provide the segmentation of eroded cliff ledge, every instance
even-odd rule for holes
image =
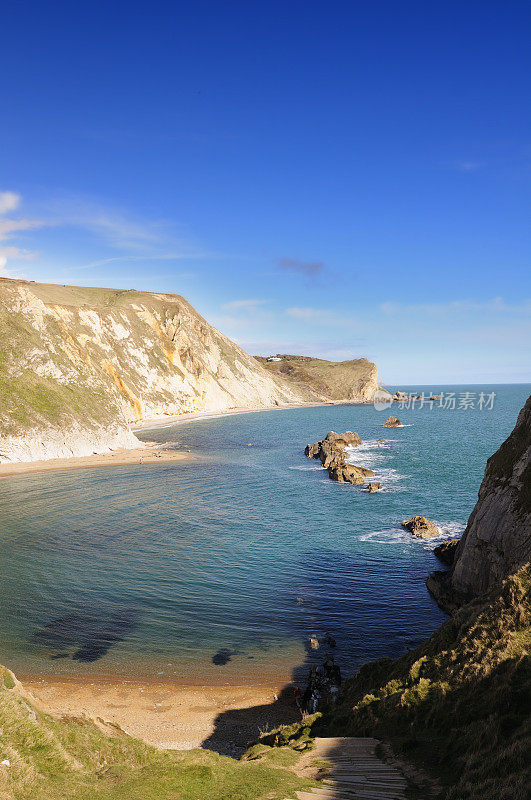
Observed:
[[[450,610],[479,595],[483,594],[525,565],[531,560],[531,396],[521,411],[514,429],[508,438],[488,461],[476,504],[456,552],[452,568],[446,572],[435,572],[428,578],[427,586],[442,607]]]

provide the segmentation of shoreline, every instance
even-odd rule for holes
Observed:
[[[68,677],[27,676],[17,675],[23,689],[52,715],[86,717],[101,725],[117,726],[126,733],[162,749],[187,750],[203,746],[230,754],[236,754],[244,750],[247,743],[258,735],[259,730],[271,728],[297,717],[298,711],[290,696],[280,696],[286,684],[284,680],[275,686],[222,685],[183,685],[174,682],[114,680]]]
[[[95,454],[88,456],[50,459],[41,461],[15,462],[0,464],[0,478],[4,478],[45,472],[115,466],[135,465],[142,467],[150,464],[179,463],[191,460],[195,457],[189,452],[166,449],[146,443],[141,446],[129,449],[122,449],[100,454]]]
[[[168,450],[164,446],[139,440],[139,447],[125,448],[88,456],[75,456],[23,462],[12,462],[0,463],[0,479],[9,477],[54,471],[95,468],[113,466],[139,465],[142,457],[142,464],[182,462],[197,458],[190,451]],[[138,433],[170,427],[180,424],[224,417],[233,415],[295,409],[300,408],[345,405],[365,405],[361,403],[350,403],[345,401],[329,402],[310,402],[302,404],[262,407],[249,407],[217,411],[193,412],[172,416],[155,417],[130,424],[131,431]]]
[[[156,417],[138,421],[130,424],[132,432],[138,432],[168,427],[172,427],[179,424],[242,414],[254,413],[272,411],[278,411],[311,407],[320,407],[342,405],[368,405],[365,403],[351,403],[347,401],[329,401],[268,406],[267,407],[253,406],[238,408],[216,411],[195,411],[177,415]]]

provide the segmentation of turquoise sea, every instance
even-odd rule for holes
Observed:
[[[327,632],[337,640],[336,659],[346,675],[371,658],[399,655],[429,635],[445,619],[423,585],[428,572],[441,566],[431,552],[437,542],[416,540],[400,528],[400,520],[422,513],[439,524],[445,537],[461,533],[473,508],[487,459],[511,431],[531,386],[495,386],[483,387],[402,387],[427,392],[497,393],[492,410],[427,408],[377,411],[371,406],[329,406],[251,413],[208,419],[144,432],[141,438],[191,449],[196,458],[181,465],[162,464],[56,472],[5,479],[0,484],[0,661],[22,676],[44,674],[166,680],[194,683],[262,683],[287,679],[321,654],[309,648],[309,637],[323,638]],[[304,458],[304,445],[323,437],[330,430],[356,430],[365,443],[353,453],[352,462],[374,468],[385,490],[371,496],[354,486],[333,483],[318,463]],[[381,424],[389,413],[398,414],[405,427],[384,431]],[[383,436],[388,444],[378,449],[376,439]]]

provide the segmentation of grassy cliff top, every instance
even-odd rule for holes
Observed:
[[[8,760],[9,765],[0,765],[0,797],[4,800],[162,800],[258,800],[282,800],[287,797],[294,797],[297,789],[305,788],[308,784],[282,765],[295,762],[296,758],[267,757],[257,762],[239,762],[206,750],[180,751],[162,751],[124,734],[117,729],[108,733],[86,719],[52,717],[32,702],[9,671],[0,666],[0,761]]]
[[[366,391],[370,394],[370,386],[373,392],[378,386],[378,379],[376,366],[366,358],[362,358],[338,362],[330,361],[313,357],[292,355],[279,355],[272,358],[281,360],[271,360],[272,357],[256,357],[259,362],[268,370],[274,374],[290,381],[300,390],[308,393],[309,399],[321,399],[333,401],[347,400]]]

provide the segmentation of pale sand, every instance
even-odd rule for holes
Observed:
[[[317,407],[333,405],[343,405],[349,403],[341,402],[329,401],[327,402],[311,402],[296,404],[277,405],[265,407],[253,407],[253,406],[238,408],[222,411],[209,411],[184,413],[179,415],[169,416],[164,415],[160,417],[142,420],[131,424],[132,431],[152,430],[163,427],[170,427],[180,423],[199,421],[205,419],[219,418],[232,415],[273,411],[286,410],[309,407]]]
[[[8,463],[0,464],[0,478],[25,474],[60,470],[81,469],[99,467],[130,465],[137,465],[140,470],[144,465],[187,461],[193,457],[187,452],[169,450],[147,445],[132,449],[122,449],[107,453],[81,457],[59,458],[42,461]]]
[[[177,684],[121,681],[114,682],[101,680],[39,677],[21,678],[24,688],[53,715],[85,716],[97,721],[119,726],[123,731],[156,746],[167,749],[190,749],[202,746],[227,755],[237,756],[264,730],[270,730],[280,724],[300,719],[300,713],[295,705],[292,691],[288,688],[281,697],[281,687],[262,686],[182,686]],[[276,693],[281,699],[275,700]]]

